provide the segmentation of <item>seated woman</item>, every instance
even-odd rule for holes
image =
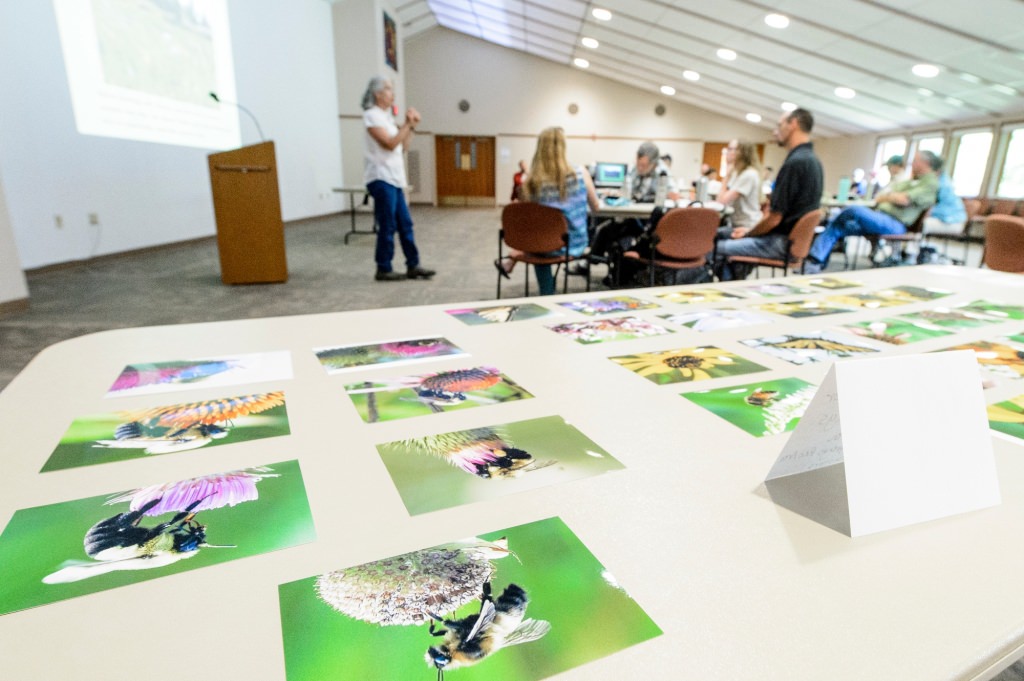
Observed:
[[[755,144],[734,140],[727,145],[726,155],[729,172],[725,190],[718,195],[717,201],[727,206],[732,205],[734,210],[732,217],[732,227],[751,228],[762,219],[762,172]],[[727,238],[731,234],[732,228],[728,228]]]
[[[587,170],[580,166],[573,169],[566,159],[566,144],[563,130],[559,127],[552,127],[542,131],[538,137],[536,151],[522,188],[522,199],[557,208],[565,215],[568,225],[568,252],[572,257],[582,255],[588,244],[587,209],[596,210],[599,204],[591,176]],[[555,280],[550,265],[535,265],[534,269],[541,295],[555,294]],[[509,257],[493,262],[503,276],[508,277],[516,263]],[[534,255],[552,256],[565,254],[564,249],[554,252]],[[521,255],[513,250],[512,255]]]

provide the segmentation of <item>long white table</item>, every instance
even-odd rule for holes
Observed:
[[[0,395],[4,464],[0,482],[0,523],[6,524],[16,509],[76,499],[145,484],[299,458],[319,538],[312,544],[162,578],[0,617],[0,679],[278,680],[285,678],[276,586],[323,572],[556,515],[561,517],[664,631],[664,635],[557,676],[561,679],[747,679],[795,681],[987,679],[1024,654],[1024,445],[994,436],[1002,505],[854,540],[771,503],[761,483],[788,435],[754,438],[678,396],[682,392],[749,383],[759,374],[658,387],[606,359],[610,356],[712,343],[767,366],[773,377],[796,376],[818,384],[828,367],[819,363],[797,367],[743,346],[737,341],[785,331],[806,331],[985,298],[1024,303],[1024,278],[979,270],[930,267],[848,272],[871,289],[902,284],[945,287],[957,293],[941,301],[795,320],[780,317],[775,324],[702,334],[679,326],[674,334],[583,347],[543,327],[586,318],[576,313],[506,324],[470,327],[443,312],[470,303],[108,331],[60,343],[42,352]],[[274,389],[287,391],[291,436],[43,474],[37,472],[73,418],[121,407],[102,396],[127,362],[272,351],[291,350],[295,376],[291,381],[163,395],[159,404]],[[623,471],[413,517],[408,516],[379,460],[375,444],[423,434],[552,415],[561,415],[627,466]],[[530,400],[379,424],[363,424],[344,394],[345,376],[327,376],[310,348],[437,334],[445,336],[473,356],[387,370],[390,377],[479,364],[495,365],[536,396]],[[1024,322],[1008,323],[884,350],[886,355],[921,352],[1024,330]],[[1024,380],[985,395],[990,403],[1024,393]],[[634,314],[647,319],[693,307],[669,303]],[[547,306],[602,293],[529,299]],[[613,292],[651,300],[668,288]],[[739,307],[788,298],[720,302],[710,307]],[[735,292],[754,282],[713,285]],[[907,422],[908,428],[949,426]]]

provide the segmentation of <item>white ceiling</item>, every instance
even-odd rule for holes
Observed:
[[[865,133],[1024,114],[1024,0],[622,0],[399,0],[398,14],[406,38],[438,25],[573,67],[574,58],[585,58],[593,74],[656,92],[665,84],[676,89],[675,99],[738,119],[750,113],[762,115],[765,128],[773,127],[785,100],[807,108],[816,115],[816,133],[825,136]],[[939,76],[924,79],[910,72],[918,62],[940,66]],[[787,29],[770,28],[763,20],[768,13],[780,13],[791,19]],[[721,46],[734,50],[739,56],[731,63],[715,56]],[[856,90],[854,99],[841,99],[833,93],[838,85]],[[597,7],[613,13],[610,21],[599,21],[590,13]],[[697,71],[701,78],[694,83],[683,78],[683,70]],[[581,45],[584,36],[600,41],[596,50]]]

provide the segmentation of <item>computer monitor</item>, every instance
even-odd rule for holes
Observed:
[[[594,172],[594,181],[595,187],[600,188],[616,189],[621,188],[626,179],[628,165],[623,163],[596,162]]]

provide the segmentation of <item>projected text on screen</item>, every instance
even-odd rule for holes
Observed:
[[[234,74],[226,0],[53,0],[57,18],[77,128],[83,134],[213,149],[233,148],[240,145],[238,110],[211,100],[208,93],[215,92],[227,101],[235,101]]]

